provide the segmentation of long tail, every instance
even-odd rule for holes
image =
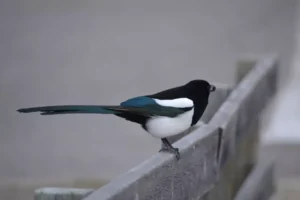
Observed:
[[[127,109],[120,107],[122,106],[111,106],[91,105],[58,105],[56,106],[47,106],[37,107],[23,108],[16,110],[19,112],[24,113],[41,112],[41,115],[47,115],[66,114],[84,114],[82,113],[91,114],[117,114]]]
[[[47,106],[37,107],[23,108],[16,110],[21,113],[25,113],[40,112],[42,116],[43,115],[47,115],[68,114],[114,114],[120,116],[124,113],[132,114],[137,115],[146,116],[164,115],[164,110],[161,110],[154,107],[145,108],[145,107],[122,106],[116,106],[94,105],[57,105],[55,106]]]

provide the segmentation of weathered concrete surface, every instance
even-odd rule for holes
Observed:
[[[263,109],[271,97],[276,93],[277,77],[277,71],[278,69],[276,57],[272,56],[254,63],[253,60],[240,62],[238,67],[248,71],[250,67],[249,63],[255,64],[252,69],[248,74],[238,73],[238,75],[244,77],[234,89],[218,111],[213,117],[209,124],[213,124],[215,126],[220,126],[223,130],[222,135],[221,150],[219,158],[220,175],[220,179],[215,188],[202,199],[217,199],[221,198],[227,200],[232,200],[241,184],[256,162],[256,150],[258,145],[259,131],[259,117]],[[240,77],[236,78],[240,81]]]
[[[130,200],[134,199],[147,200],[160,199],[167,200],[197,199],[200,197],[214,185],[218,178],[217,167],[217,157],[219,138],[219,131],[214,127],[203,125],[202,128],[196,130],[175,143],[174,146],[180,148],[181,158],[178,162],[174,157],[174,155],[166,154],[159,154],[155,155],[140,165],[132,169],[124,175],[89,195],[85,200],[96,200],[100,199],[111,200]]]
[[[253,72],[249,74],[249,78],[244,82],[242,84],[241,88],[248,87],[248,90],[252,90],[246,95],[248,95],[244,100],[239,111],[238,116],[239,123],[238,124],[238,131],[239,135],[237,135],[237,143],[239,138],[243,137],[243,131],[248,124],[251,123],[251,119],[256,118],[258,114],[263,114],[264,109],[266,108],[268,103],[274,98],[278,90],[278,73],[279,71],[278,60],[276,60],[271,57],[269,60],[262,60],[262,62],[257,64],[257,68],[253,70]]]
[[[228,200],[232,200],[244,180],[254,165],[256,160],[255,155],[255,148],[257,144],[258,139],[258,135],[259,125],[257,120],[253,120],[255,121],[245,130],[245,136],[236,146],[233,153],[231,155],[228,149],[226,152],[227,146],[223,148],[225,151],[220,155],[223,156],[220,161],[223,162],[221,166],[218,182],[215,185],[205,196],[203,196],[201,200],[213,200],[217,199]]]
[[[273,162],[260,162],[256,165],[248,176],[247,178],[238,192],[234,200],[269,200],[272,195],[275,191],[274,184],[275,186],[274,175],[274,166]]]
[[[212,125],[221,127],[223,130],[223,139],[220,158],[221,160],[221,167],[225,164],[227,157],[234,153],[236,146],[242,139],[247,126],[249,126],[259,115],[270,98],[275,94],[277,82],[277,60],[272,55],[268,58],[259,60],[255,66],[255,68],[248,73],[232,92],[216,114],[215,114],[210,122]]]
[[[80,200],[87,196],[88,195],[94,190],[90,189],[83,189],[65,188],[44,188],[36,190],[34,200]]]

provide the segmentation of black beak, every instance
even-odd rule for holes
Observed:
[[[214,85],[210,85],[210,92],[212,92],[216,90],[216,87]]]

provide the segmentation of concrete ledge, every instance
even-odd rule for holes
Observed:
[[[247,178],[238,192],[235,198],[235,200],[267,200],[271,197],[275,190],[273,178],[274,167],[273,163],[269,161],[270,162],[262,162],[257,164],[257,165],[252,171]]]
[[[260,61],[246,60],[239,62],[238,71],[239,71],[238,76],[243,76],[243,79],[237,77],[237,81],[241,80],[216,113],[208,124],[222,128],[222,137],[220,145],[219,166],[219,175],[220,179],[213,190],[208,193],[204,199],[212,199],[232,200],[247,175],[255,164],[256,160],[256,150],[258,145],[260,125],[259,120],[259,116],[267,103],[276,92],[276,88],[277,80],[276,76],[277,72],[277,66],[275,57],[270,57]],[[242,69],[246,70],[242,74]],[[251,65],[254,65],[251,70]]]
[[[256,63],[252,70],[246,75],[244,77],[232,92],[213,117],[209,124],[223,128],[220,161],[220,167],[224,166],[227,159],[235,152],[236,146],[245,136],[247,132],[247,128],[252,123],[254,119],[258,118],[267,103],[276,92],[277,78],[277,61],[275,56],[272,56],[257,62],[250,61],[252,60],[242,62],[240,63]],[[237,67],[241,68],[245,67],[248,72],[249,64],[244,64]]]
[[[82,199],[94,191],[93,189],[86,189],[68,188],[42,188],[36,190],[34,199],[37,200],[80,200]]]
[[[236,193],[252,168],[254,164],[253,161],[253,151],[256,147],[259,125],[257,120],[251,124],[247,130],[246,136],[242,141],[236,145],[236,150],[233,154],[225,158],[227,159],[223,166],[219,170],[219,180],[210,191],[201,198],[201,200],[232,200],[236,194]]]
[[[203,125],[200,129],[196,130],[173,144],[180,149],[181,154],[181,158],[178,162],[173,155],[160,153],[155,155],[140,165],[132,169],[124,175],[89,195],[85,200],[97,200],[101,199],[110,200],[122,200],[141,199],[145,200],[156,199],[170,199],[174,200],[191,199],[196,199],[201,196],[210,189],[217,180],[217,157],[219,137],[218,129],[211,126]]]

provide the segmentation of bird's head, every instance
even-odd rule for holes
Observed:
[[[196,93],[200,92],[202,94],[207,94],[209,96],[210,93],[216,90],[216,87],[213,85],[212,85],[208,82],[204,80],[199,79],[197,80],[193,80],[187,83],[186,86],[188,88],[192,91],[190,92]]]

